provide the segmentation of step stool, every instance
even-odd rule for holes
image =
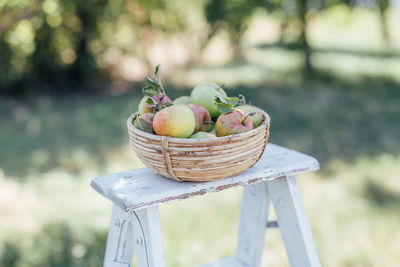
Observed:
[[[236,255],[203,265],[200,267],[256,267],[260,265],[265,239],[265,233],[267,226],[279,226],[291,266],[305,267],[310,266],[320,266],[320,262],[295,175],[317,170],[319,165],[316,159],[301,153],[273,144],[268,144],[264,154],[257,164],[238,175],[217,181],[205,182],[178,182],[165,178],[146,168],[139,169],[103,176],[93,179],[91,185],[98,192],[113,202],[112,216],[108,234],[104,263],[104,267],[130,267],[134,250],[136,254],[138,267],[165,267],[158,205],[169,202],[221,191],[234,187],[243,186],[243,193]],[[270,199],[273,204],[278,219],[278,223],[268,222],[268,212]]]

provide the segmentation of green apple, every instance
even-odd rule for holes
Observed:
[[[216,138],[217,136],[211,133],[207,132],[198,132],[194,134],[189,138],[194,139],[205,139]]]
[[[223,98],[227,97],[226,93],[225,92],[218,84],[211,82],[201,82],[192,90],[190,98],[191,98],[192,103],[197,104],[199,104],[205,107],[209,112],[211,116],[211,117],[215,118],[219,116],[220,112],[218,111],[217,107],[214,103],[216,95],[217,97]]]
[[[236,108],[238,108],[245,111],[249,113],[254,112],[255,112],[255,115],[251,116],[252,121],[253,125],[253,128],[260,126],[264,119],[263,115],[263,111],[257,107],[250,105],[243,105]]]
[[[156,134],[159,135],[175,137],[186,138],[191,136],[195,130],[196,124],[195,116],[190,107],[186,105],[182,104],[177,104],[163,109],[156,113],[153,120],[153,127]]]
[[[215,128],[216,129],[216,133],[218,137],[231,135],[245,132],[253,129],[252,121],[248,113],[240,109],[236,109],[231,112],[220,115],[217,120]]]
[[[190,104],[191,102],[190,96],[183,96],[176,98],[173,102],[173,104]]]

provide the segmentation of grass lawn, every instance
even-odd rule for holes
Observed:
[[[270,141],[311,154],[320,160],[322,171],[298,177],[323,266],[396,266],[400,259],[400,182],[400,57],[395,52],[389,57],[380,52],[381,46],[375,43],[362,49],[378,51],[366,55],[338,48],[326,52],[327,45],[317,38],[322,29],[316,27],[311,39],[319,48],[313,58],[319,74],[304,80],[298,73],[299,52],[265,43],[251,44],[242,60],[215,67],[197,66],[180,72],[169,79],[167,91],[172,98],[188,93],[195,80],[210,79],[226,83],[229,95],[245,94],[250,102],[266,110],[272,116]],[[141,96],[138,89],[120,96],[92,96],[44,97],[23,101],[0,99],[0,266],[101,266],[111,206],[89,187],[90,179],[99,175],[143,166],[128,146],[125,122],[128,116],[135,111]],[[233,254],[235,249],[241,191],[236,189],[220,193],[165,205],[160,208],[167,267],[186,267]],[[289,266],[279,230],[268,230],[262,266]],[[329,21],[321,20],[319,25],[329,26]]]

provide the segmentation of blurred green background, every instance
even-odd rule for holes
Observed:
[[[125,121],[137,109],[144,77],[152,72],[156,64],[161,64],[164,83],[171,98],[189,94],[191,89],[200,81],[209,80],[224,84],[229,95],[244,94],[250,102],[266,110],[272,118],[270,141],[313,155],[321,162],[321,172],[299,176],[299,181],[323,266],[398,266],[400,262],[400,77],[400,1],[282,0],[188,1],[156,0],[146,1],[124,0],[44,0],[0,0],[0,266],[101,266],[112,205],[89,187],[90,179],[100,175],[143,166],[129,147]],[[221,193],[165,205],[160,208],[167,266],[192,266],[233,254],[235,249],[241,190],[229,190]],[[279,230],[268,230],[262,266],[289,266]]]

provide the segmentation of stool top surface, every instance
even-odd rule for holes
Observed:
[[[171,180],[160,175],[148,168],[142,168],[98,177],[92,180],[91,185],[94,189],[105,197],[109,199],[116,205],[127,211],[132,210],[146,208],[168,202],[221,191],[230,188],[252,184],[281,177],[295,175],[314,171],[319,169],[319,163],[315,158],[293,150],[272,144],[268,144],[262,157],[255,165],[240,174],[220,180],[207,182],[179,182]]]

